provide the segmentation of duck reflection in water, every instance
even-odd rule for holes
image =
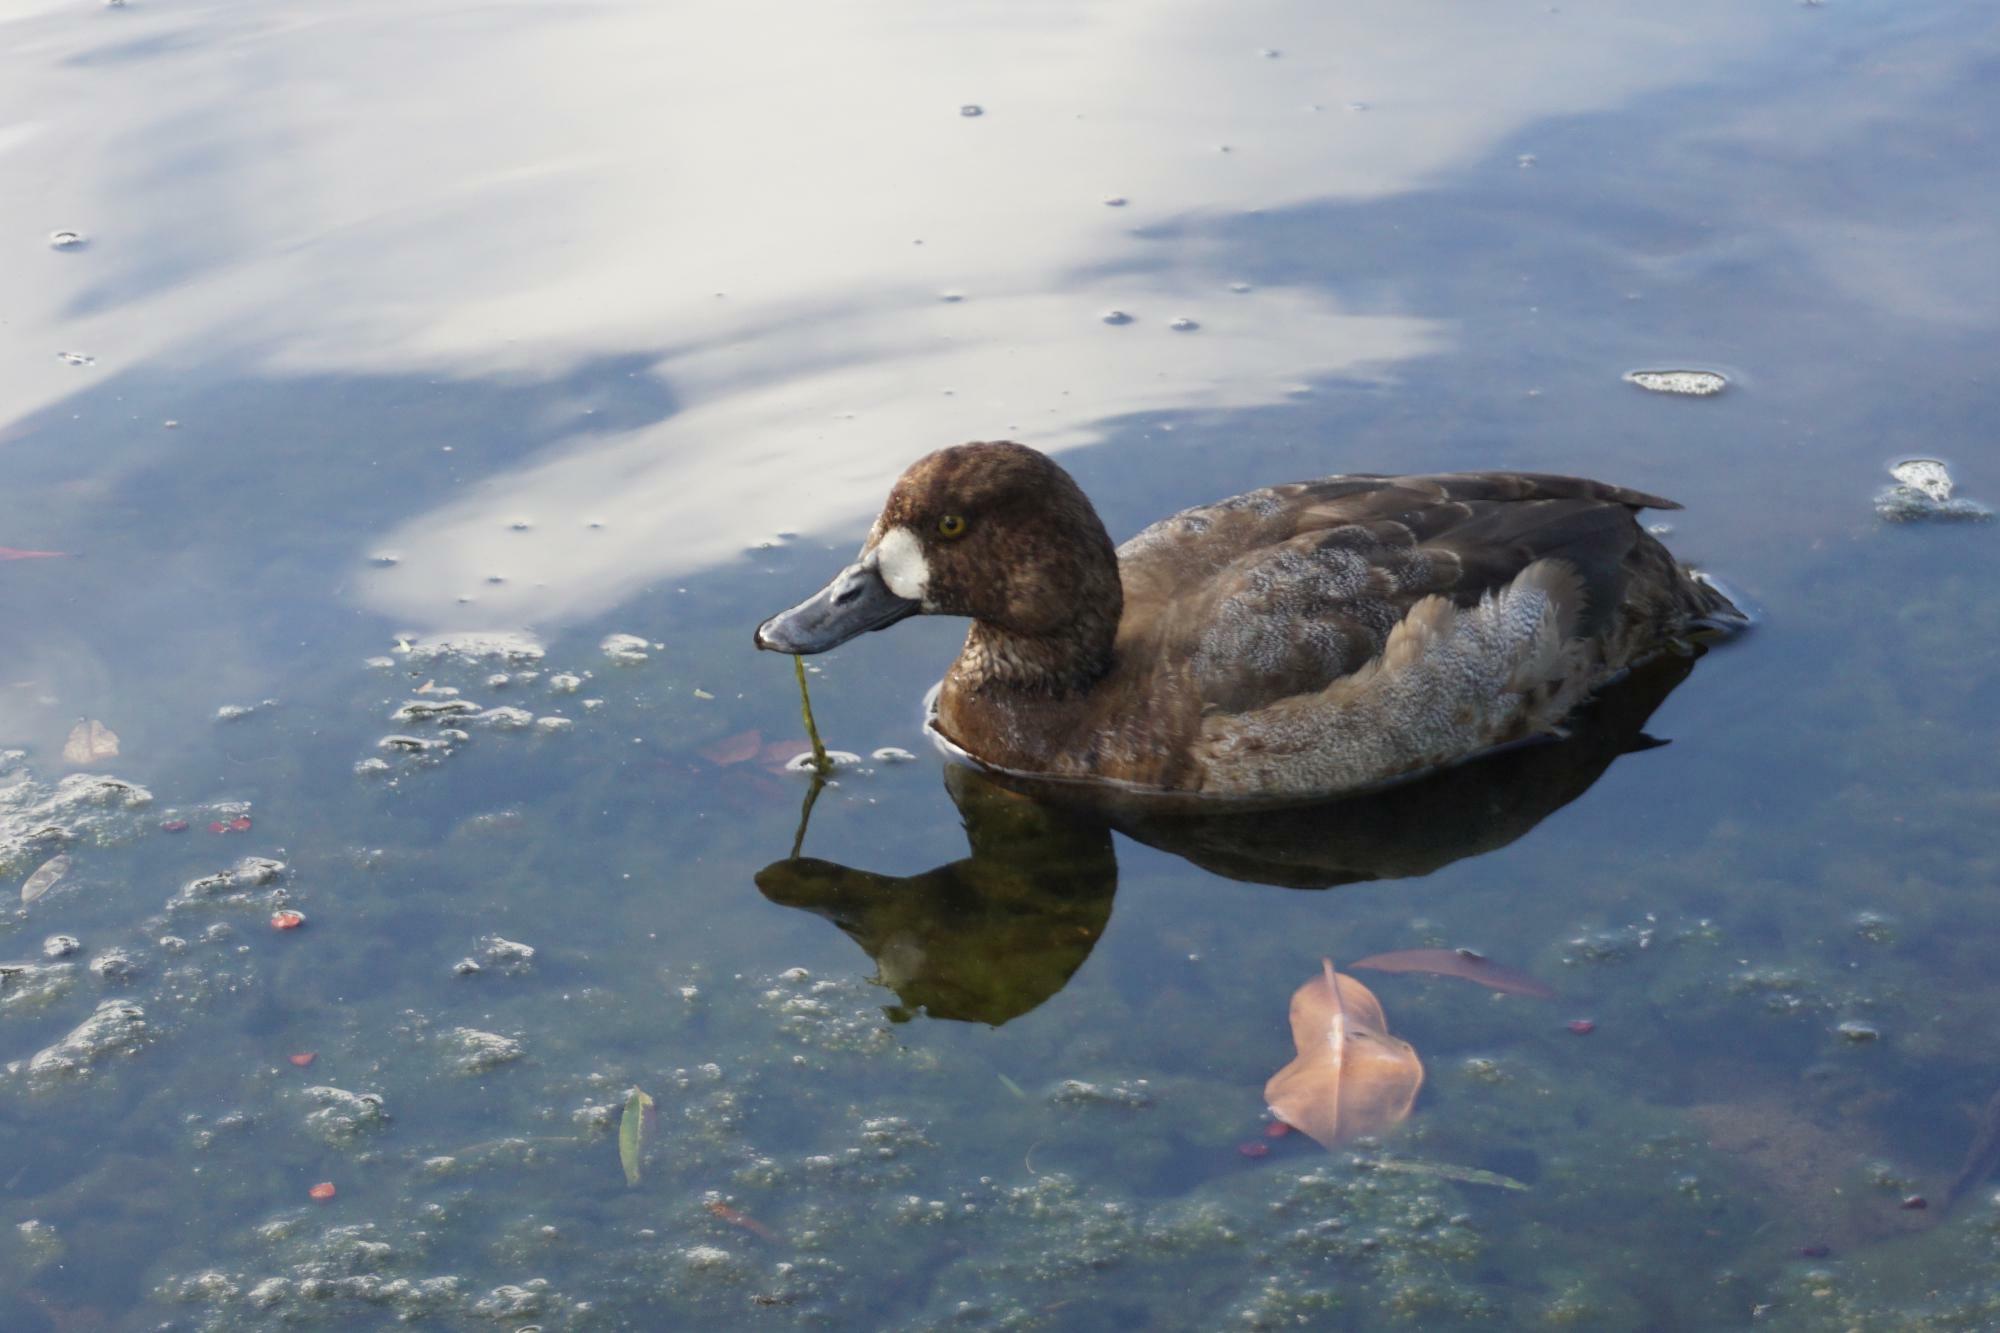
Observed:
[[[1505,846],[1587,790],[1619,756],[1664,744],[1642,732],[1647,719],[1691,670],[1699,651],[1660,656],[1604,690],[1574,716],[1566,738],[1525,744],[1377,792],[1319,803],[1252,809],[1169,803],[1081,784],[1036,782],[954,763],[945,770],[945,787],[961,813],[972,855],[906,878],[802,856],[776,861],[756,875],[757,886],[770,901],[824,916],[855,940],[877,963],[876,981],[899,997],[888,1014],[900,1022],[922,1012],[932,1017],[1001,1025],[1058,993],[1086,959],[1109,919],[1118,880],[1113,830],[1230,879],[1305,890],[1424,875],[1460,859]]]

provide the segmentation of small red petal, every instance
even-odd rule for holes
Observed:
[[[306,917],[301,913],[295,910],[285,909],[273,913],[270,919],[270,923],[273,928],[281,930],[292,930],[300,927],[305,923]]]
[[[337,1192],[334,1184],[330,1181],[317,1183],[309,1189],[308,1194],[313,1200],[323,1202],[333,1199]]]
[[[159,826],[162,831],[172,833],[186,832],[190,826],[187,820],[175,818],[164,821]]]
[[[211,823],[208,827],[208,831],[215,834],[225,834],[228,830],[228,826],[220,821],[216,821]]]
[[[1264,1131],[1266,1137],[1272,1139],[1282,1138],[1293,1130],[1286,1122],[1274,1120],[1266,1124]]]
[[[252,826],[252,820],[248,815],[236,817],[229,822],[228,827],[231,831],[238,832],[248,831]]]
[[[291,1064],[302,1068],[311,1065],[316,1058],[316,1052],[300,1052],[292,1054],[288,1057]]]
[[[1576,1019],[1570,1021],[1567,1026],[1570,1032],[1577,1035],[1587,1035],[1594,1031],[1596,1026],[1595,1021],[1588,1019]]]
[[[1246,1158],[1254,1159],[1265,1157],[1271,1150],[1267,1143],[1255,1141],[1250,1141],[1238,1145],[1238,1153]]]
[[[1901,1202],[1900,1207],[1907,1210],[1919,1210],[1928,1208],[1927,1200],[1922,1195],[1909,1195]]]

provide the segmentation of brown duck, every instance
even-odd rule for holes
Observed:
[[[1720,591],[1679,564],[1635,519],[1641,508],[1678,508],[1672,501],[1603,483],[1560,476],[1497,472],[1415,476],[1346,475],[1261,489],[1164,518],[1115,549],[1091,503],[1060,465],[1024,445],[993,441],[945,448],[916,461],[898,480],[855,561],[814,596],[758,627],[759,648],[815,654],[914,614],[969,616],[974,623],[937,696],[935,727],[973,759],[1003,771],[1232,798],[1310,798],[1373,787],[1558,730],[1563,719],[1595,686],[1692,635],[1741,625],[1743,616]]]

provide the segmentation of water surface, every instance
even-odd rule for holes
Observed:
[[[0,889],[66,850],[69,875],[1,928],[0,1081],[0,1327],[670,1327],[1986,1327],[2000,1218],[1989,1185],[1942,1206],[1994,1088],[1992,644],[1992,525],[1884,525],[1870,503],[1899,457],[1943,456],[1971,497],[1992,500],[1996,26],[1947,4],[1150,6],[293,6],[135,2],[114,9],[17,3],[0,22],[0,205],[11,286],[0,334],[0,547],[64,554],[0,567]],[[1348,470],[1508,467],[1590,474],[1680,499],[1668,542],[1724,579],[1761,618],[1750,637],[1606,703],[1563,760],[1329,823],[1222,846],[1052,815],[948,771],[921,738],[919,702],[963,630],[915,621],[817,660],[813,697],[832,744],[917,754],[841,775],[790,860],[806,783],[770,763],[802,739],[788,663],[750,649],[749,630],[844,562],[898,469],[937,444],[998,436],[1059,451],[1121,539],[1162,513],[1266,483]],[[1430,1077],[1396,1135],[1332,1152],[1263,1134],[1262,1083],[1291,1056],[1285,1002],[1321,959],[1432,945],[1473,948],[1555,985],[1554,1003],[1405,975],[1370,981]],[[380,748],[454,725],[391,716],[409,700],[510,707],[435,752]],[[614,1129],[632,1087],[658,1102],[637,1185],[625,1184]],[[1624,372],[1689,366],[1730,377],[1714,399],[1645,394]],[[79,718],[116,731],[119,756],[82,769],[62,757]],[[1500,1172],[1525,1192],[1379,1168],[1385,1158]],[[618,664],[599,644],[638,634],[646,659]]]

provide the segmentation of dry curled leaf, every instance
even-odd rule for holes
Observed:
[[[25,881],[20,892],[21,902],[25,905],[35,901],[61,880],[70,867],[70,859],[67,854],[57,854],[46,861]]]
[[[1422,1063],[1410,1044],[1389,1034],[1380,1002],[1365,985],[1334,970],[1330,960],[1323,960],[1323,974],[1302,985],[1291,999],[1290,1020],[1298,1055],[1267,1082],[1264,1097],[1274,1115],[1329,1148],[1347,1140],[1392,1129],[1408,1117],[1423,1079]]]
[[[117,757],[119,753],[119,737],[99,720],[89,719],[77,723],[68,736],[63,751],[64,761],[76,765],[87,765]]]

